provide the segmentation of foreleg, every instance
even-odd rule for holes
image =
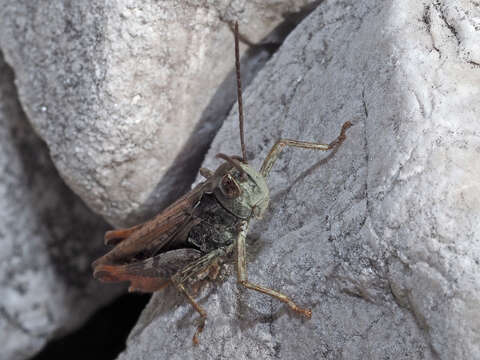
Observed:
[[[281,139],[277,141],[271,149],[264,161],[260,170],[261,176],[267,177],[272,167],[276,161],[280,153],[286,146],[309,149],[326,151],[330,150],[339,145],[346,139],[345,133],[348,128],[353,125],[348,121],[343,124],[340,135],[333,141],[329,144],[325,144],[309,142],[300,141],[287,139]]]

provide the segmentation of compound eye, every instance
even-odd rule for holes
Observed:
[[[237,197],[241,195],[241,190],[239,186],[230,174],[225,174],[227,175],[224,175],[220,183],[220,189],[223,194],[228,198],[232,199]]]

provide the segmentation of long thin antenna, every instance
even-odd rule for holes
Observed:
[[[238,23],[239,22],[235,21],[234,31],[235,43],[235,62],[236,68],[237,90],[237,96],[239,116],[240,138],[242,152],[243,162],[247,164],[247,159],[246,148],[244,138],[244,120],[243,111],[242,94],[242,90],[240,70],[240,65],[239,42],[239,38]]]

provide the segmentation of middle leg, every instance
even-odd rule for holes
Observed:
[[[269,295],[287,304],[291,309],[307,318],[311,318],[312,313],[310,309],[300,307],[287,296],[277,291],[260,285],[254,284],[248,281],[248,278],[246,266],[246,237],[248,230],[248,221],[243,221],[241,225],[241,229],[237,238],[237,270],[238,282],[247,288]]]

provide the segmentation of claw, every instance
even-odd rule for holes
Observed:
[[[205,318],[202,317],[200,320],[200,323],[192,339],[193,343],[195,346],[199,345],[199,337],[198,339],[199,334],[203,331],[205,323]]]
[[[307,319],[311,319],[312,315],[312,313],[311,309],[301,309],[302,311],[301,310],[302,315],[304,315]]]
[[[352,126],[352,122],[348,121],[343,124],[340,135],[332,142],[328,145],[328,148],[331,149],[339,145],[345,141],[346,137],[345,132],[346,134],[346,130]]]

